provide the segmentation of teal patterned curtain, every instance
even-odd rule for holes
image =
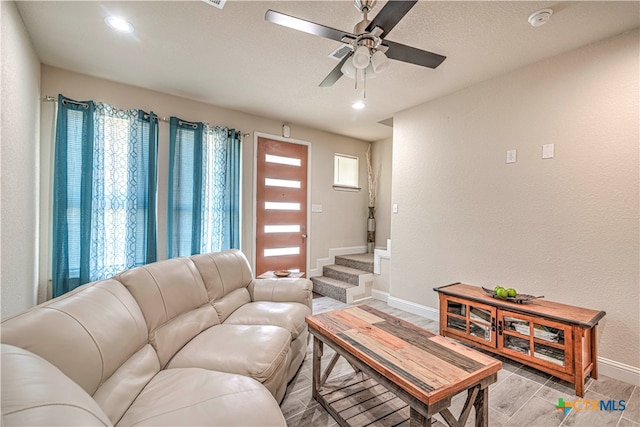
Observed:
[[[158,137],[157,116],[138,110],[120,110],[109,105],[87,101],[79,102],[60,96],[57,122],[54,175],[53,295],[58,296],[88,282],[113,276],[121,270],[156,261],[156,217],[157,145]]]
[[[217,251],[233,248],[239,248],[239,199],[241,137],[240,132],[222,127],[212,127],[204,123],[190,123],[173,116],[170,121],[169,207],[168,220],[168,244],[167,253],[169,258]]]

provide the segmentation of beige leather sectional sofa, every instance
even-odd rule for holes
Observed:
[[[261,426],[286,425],[279,404],[290,381],[304,360],[309,336],[304,317],[311,313],[312,285],[308,279],[254,279],[246,257],[238,250],[162,261],[126,271],[111,279],[94,282],[3,321],[1,327],[2,354],[1,391],[2,425],[174,425]]]

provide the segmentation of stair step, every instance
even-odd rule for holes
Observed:
[[[311,280],[313,283],[313,291],[319,294],[341,301],[347,303],[346,290],[357,286],[342,281],[322,276],[312,277]]]
[[[373,262],[374,258],[372,253],[364,253],[362,254],[354,254],[335,256],[335,264],[353,268],[365,271],[373,274]]]
[[[335,265],[328,265],[323,267],[323,276],[334,279],[343,281],[353,285],[359,285],[359,276],[363,274],[371,274],[367,271],[363,270],[345,266],[341,265],[333,264]]]

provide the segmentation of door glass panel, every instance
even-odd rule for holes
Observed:
[[[265,209],[268,210],[292,210],[299,211],[301,207],[299,203],[276,202],[265,202]]]
[[[520,333],[520,334],[530,336],[530,329],[529,322],[522,319],[505,316],[503,317],[504,323],[504,329],[508,331],[514,331]]]
[[[296,255],[300,253],[300,248],[298,247],[291,247],[287,248],[281,248],[265,249],[264,252],[264,256],[267,257],[277,256],[292,255]]]
[[[269,178],[265,178],[265,185],[268,186],[278,187],[295,188],[301,188],[301,182],[297,180],[289,180]]]
[[[517,337],[509,335],[504,335],[504,348],[508,348],[508,349],[528,355],[530,354],[530,341]]]
[[[565,360],[564,350],[555,348],[542,344],[536,343],[534,345],[534,357],[538,358],[564,367],[564,358]]]
[[[464,304],[452,301],[447,301],[448,306],[447,307],[447,311],[450,313],[456,314],[461,316],[465,316],[466,314],[466,305]]]
[[[482,322],[491,323],[491,312],[487,310],[472,306],[470,306],[470,319],[474,321],[478,321]]]
[[[268,163],[273,163],[292,166],[301,166],[301,159],[267,154],[265,157],[265,161]]]
[[[267,233],[296,233],[301,231],[301,226],[299,225],[265,225],[264,228],[264,232]]]
[[[481,325],[470,321],[469,328],[469,333],[474,336],[480,338],[484,340],[491,341],[491,328],[485,325]]]
[[[455,329],[462,331],[466,333],[466,321],[464,320],[458,319],[453,317],[447,316],[447,327]]]
[[[555,328],[549,326],[537,324],[534,323],[534,334],[535,338],[538,338],[543,340],[560,344],[564,344],[564,330]]]

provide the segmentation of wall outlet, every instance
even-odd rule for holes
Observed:
[[[515,163],[517,159],[517,150],[509,150],[507,151],[506,152],[506,158],[505,162],[508,164],[511,163]]]

